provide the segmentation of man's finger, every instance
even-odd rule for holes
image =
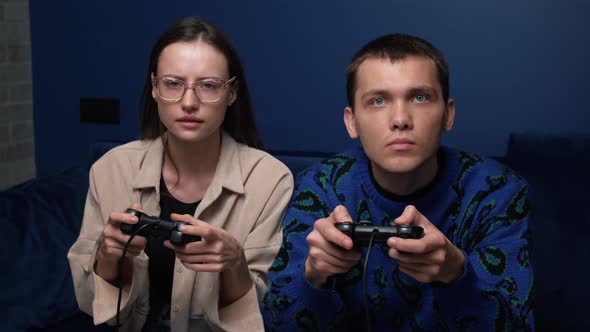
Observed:
[[[330,275],[349,272],[348,271],[355,265],[345,266],[338,266],[330,264],[330,263],[323,260],[318,259],[314,259],[308,256],[310,265],[316,270],[321,272],[322,273],[327,273]]]
[[[360,258],[360,254],[358,258],[351,255],[348,255],[344,252],[337,250],[335,251],[340,255],[335,256],[330,253],[323,250],[320,248],[314,247],[310,249],[309,255],[315,259],[323,261],[331,265],[342,268],[349,268],[357,263]]]
[[[313,225],[324,239],[345,249],[349,250],[353,248],[353,244],[352,239],[337,229],[334,224],[327,219],[320,219]]]
[[[352,220],[348,211],[345,206],[341,205],[338,205],[333,211],[330,216],[334,222],[351,222]]]
[[[413,205],[407,205],[404,209],[401,215],[397,218],[394,221],[395,224],[402,225],[415,224],[415,220],[419,212],[418,211]]]
[[[445,238],[436,236],[433,234],[428,235],[420,239],[412,239],[392,238],[388,239],[388,245],[396,250],[408,253],[419,254],[425,254],[430,252],[441,248],[445,246]]]
[[[395,260],[399,263],[409,264],[426,265],[436,264],[442,261],[441,259],[436,257],[436,250],[425,254],[418,254],[399,251],[393,248],[390,248],[388,253],[389,257]]]

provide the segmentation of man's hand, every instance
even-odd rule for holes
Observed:
[[[389,256],[398,262],[400,270],[420,282],[427,283],[436,281],[444,283],[451,283],[460,277],[463,273],[463,266],[465,258],[462,252],[456,247],[423,215],[413,206],[409,204],[404,210],[401,216],[394,220],[395,224],[403,225],[407,225],[411,224],[423,227],[424,231],[424,237],[420,239],[403,239],[394,237],[388,238],[387,245],[390,247],[389,252]]]
[[[351,268],[355,266],[362,256],[361,252],[357,250],[352,250],[353,246],[352,239],[341,232],[334,226],[335,223],[348,221],[352,220],[347,210],[344,206],[340,205],[333,210],[329,217],[317,220],[314,224],[314,230],[307,236],[307,240],[309,247],[309,254],[305,262],[305,277],[316,287],[321,287],[331,275],[348,272]]]

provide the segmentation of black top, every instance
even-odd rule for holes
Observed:
[[[155,310],[163,305],[169,305],[171,302],[171,296],[173,280],[175,259],[174,251],[163,246],[163,242],[168,239],[163,236],[157,237],[148,237],[148,239],[145,251],[149,258],[149,262],[148,271],[150,283],[150,302],[151,310]],[[162,177],[160,183],[160,200],[159,204],[161,210],[160,219],[165,220],[171,220],[170,215],[173,213],[194,215],[197,207],[200,201],[192,203],[185,203],[178,200],[170,194]]]

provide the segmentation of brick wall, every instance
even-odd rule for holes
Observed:
[[[18,183],[22,182],[35,176],[33,111],[29,13],[28,0],[0,0],[0,189],[4,189]]]

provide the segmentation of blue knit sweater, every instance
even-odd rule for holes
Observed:
[[[370,172],[369,162],[361,147],[335,156],[299,174],[294,194],[283,222],[283,244],[269,272],[270,287],[265,296],[261,307],[267,331],[361,331],[366,329],[362,276],[364,257],[350,272],[330,277],[325,288],[315,288],[304,276],[304,265],[309,249],[306,239],[317,219],[326,218],[339,203],[346,207],[354,221],[368,220],[377,225],[386,225],[400,215],[407,205],[412,204],[454,243],[465,255],[464,275],[451,284],[421,283],[399,271],[397,263],[387,256],[387,245],[375,245],[370,252],[367,275],[367,291],[372,331],[483,331],[534,330],[532,309],[533,277],[528,248],[528,218],[527,183],[510,170],[493,160],[444,147],[439,150],[440,169],[436,179],[426,191],[404,200],[387,197],[376,187]]]

